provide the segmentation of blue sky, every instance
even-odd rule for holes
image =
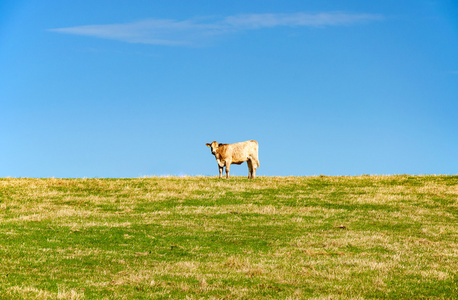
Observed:
[[[407,0],[403,1],[317,1],[173,1],[6,1],[0,2],[0,177],[135,177],[155,175],[218,175],[216,161],[204,143],[215,141],[227,143],[256,139],[259,143],[260,175],[275,176],[389,174],[458,174],[458,3],[454,1]],[[231,167],[232,175],[247,175],[247,165]]]

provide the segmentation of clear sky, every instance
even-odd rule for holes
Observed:
[[[419,174],[458,174],[458,1],[396,0],[373,1],[361,0],[324,0],[308,1],[256,0],[133,1],[3,0],[0,4],[0,177],[135,177],[155,175],[218,175],[217,163],[204,143],[214,141],[230,143],[254,139],[259,142],[260,175],[275,176],[302,175]],[[247,175],[247,165],[231,167],[232,175]]]

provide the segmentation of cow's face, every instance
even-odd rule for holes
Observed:
[[[206,144],[208,148],[209,146],[211,149],[212,154],[215,155],[217,148],[218,150],[219,144],[215,141],[214,140],[211,144],[209,143]]]

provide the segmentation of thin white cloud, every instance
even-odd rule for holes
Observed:
[[[253,14],[239,15],[227,17],[224,21],[224,23],[230,24],[237,28],[248,29],[256,29],[266,27],[286,26],[293,27],[303,26],[316,27],[346,25],[350,25],[358,22],[379,20],[383,19],[381,15],[367,14],[330,13],[320,13],[316,14],[300,13],[296,13],[292,14]]]
[[[50,31],[67,34],[71,34],[123,41],[124,42],[163,45],[189,45],[198,43],[214,36],[250,30],[283,26],[288,27],[299,27],[303,26],[312,27],[319,27],[349,25],[363,22],[383,20],[383,16],[374,14],[355,14],[335,12],[333,13],[324,13],[312,14],[304,13],[282,14],[243,14],[231,16],[219,20],[205,21],[192,19],[181,21],[166,19],[149,19],[130,23],[118,24],[90,25],[62,28],[50,29]]]

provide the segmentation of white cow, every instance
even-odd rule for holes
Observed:
[[[226,178],[230,178],[229,177],[230,164],[241,164],[246,161],[248,165],[249,171],[248,178],[255,178],[256,169],[260,166],[258,158],[258,145],[257,141],[252,140],[248,141],[230,144],[222,144],[215,141],[206,144],[209,148],[210,146],[212,154],[215,156],[219,167],[219,178],[222,178],[223,168],[226,167]]]

